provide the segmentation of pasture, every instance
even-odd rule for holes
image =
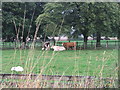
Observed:
[[[17,49],[13,50],[2,50],[2,72],[0,73],[18,73],[16,72],[12,72],[11,69],[13,67],[18,66],[22,66],[24,69],[24,71],[19,73],[20,74],[29,74],[27,73],[37,74],[41,73],[44,75],[71,75],[88,76],[107,77],[117,77],[118,71],[118,50],[115,49],[111,50],[68,50],[59,52],[49,51],[43,51],[40,49],[36,49],[32,50],[30,49],[24,50],[20,50]]]

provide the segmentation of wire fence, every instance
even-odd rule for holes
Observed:
[[[101,47],[99,48],[103,49],[101,48],[106,49],[115,49],[119,48],[119,43],[120,41],[117,40],[113,41],[109,41],[111,40],[107,41],[101,41]],[[0,42],[0,49],[8,49],[21,48],[19,47],[23,44],[20,42]],[[88,41],[87,44],[87,49],[96,49],[96,42],[94,41]],[[83,48],[84,46],[84,42],[82,41],[75,41],[77,44],[77,48],[78,50]],[[42,48],[43,43],[41,42],[35,42],[34,47],[37,48]],[[33,42],[28,42],[27,44],[26,42],[26,47],[29,48],[31,47],[32,43]],[[62,43],[65,43],[62,41],[58,42],[56,42],[57,47],[58,46],[62,46]],[[53,45],[53,42],[51,42],[51,45]],[[73,42],[72,40],[71,42]]]
[[[103,49],[101,48],[106,49],[115,49],[119,48],[119,43],[120,41],[116,40],[117,41],[101,41],[101,47],[99,48]],[[97,47],[96,46],[96,42],[94,41],[88,41],[87,44],[87,49],[96,49]],[[84,42],[80,42],[76,41],[77,45],[77,49],[82,49],[84,46]],[[62,45],[62,42],[58,42],[57,45]]]

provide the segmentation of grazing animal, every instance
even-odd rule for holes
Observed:
[[[51,46],[52,49],[54,49],[54,51],[61,51],[66,50],[64,47],[60,46]]]
[[[63,43],[63,45],[67,50],[73,47],[73,50],[76,50],[76,42],[66,42],[68,43]]]
[[[42,51],[43,50],[49,50],[50,48],[50,42],[45,42],[43,45]]]

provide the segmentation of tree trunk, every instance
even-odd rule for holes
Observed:
[[[58,41],[60,41],[61,37],[62,36],[59,36]]]
[[[117,37],[119,41],[120,39],[120,31],[118,31],[118,36]]]
[[[55,37],[52,38],[53,42],[54,47],[56,43],[56,40],[53,38]]]
[[[98,31],[96,35],[97,35],[96,41],[97,39],[96,43],[96,47],[100,47],[101,46],[100,42],[101,38],[101,33]]]
[[[70,42],[70,38],[68,38],[68,42]]]
[[[21,47],[21,49],[25,49],[26,47],[26,36],[23,36],[23,41]]]
[[[120,31],[118,31],[118,37],[117,35],[118,42],[119,40],[120,41]],[[119,42],[118,43],[118,50],[120,50],[120,42]],[[119,74],[120,76],[120,73]]]
[[[88,38],[87,40],[88,36],[84,34],[83,33],[84,39],[84,49],[87,49],[87,42]]]
[[[93,33],[93,40],[95,40],[95,33]]]
[[[25,42],[22,42],[22,44],[20,48],[23,49],[25,49]]]

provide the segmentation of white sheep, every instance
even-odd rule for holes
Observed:
[[[22,72],[24,69],[20,66],[16,66],[18,67],[12,67],[11,70],[12,71]]]

